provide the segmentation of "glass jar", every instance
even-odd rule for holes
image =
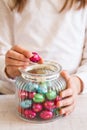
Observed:
[[[66,83],[64,79],[60,76],[60,73],[62,69],[61,65],[57,64],[59,63],[49,61],[45,61],[44,64],[34,64],[29,66],[25,69],[22,68],[20,69],[21,75],[19,78],[18,76],[15,83],[16,85],[16,108],[19,115],[22,119],[25,119],[29,121],[40,121],[38,122],[45,121],[49,121],[57,118],[61,116],[60,115],[59,112],[61,108],[58,107],[58,101],[62,100],[61,99],[59,96],[60,91],[64,90],[66,87]]]

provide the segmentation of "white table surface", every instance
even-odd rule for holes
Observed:
[[[53,121],[53,122],[37,124],[33,123],[27,122],[21,119],[16,115],[15,106],[15,96],[13,95],[6,95],[0,96],[0,130],[87,130],[87,95],[85,94],[80,96],[79,95],[78,102],[78,103],[73,113],[70,115],[66,117],[61,118]]]

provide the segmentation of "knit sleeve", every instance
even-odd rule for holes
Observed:
[[[3,0],[0,0],[0,80],[9,81],[11,80],[6,76],[4,69],[5,71],[5,55],[8,50],[12,47],[12,43],[14,42],[13,33],[13,15],[11,11],[8,6],[7,6]]]
[[[84,43],[83,52],[82,56],[81,63],[75,75],[76,75],[82,80],[83,86],[83,92],[81,93],[87,93],[87,8],[86,10],[86,20],[85,24],[86,22],[85,27],[85,36],[84,40],[85,38]]]

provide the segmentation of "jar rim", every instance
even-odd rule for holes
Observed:
[[[62,67],[59,63],[52,61],[44,61],[44,63],[42,64],[38,64],[36,63],[27,67],[28,68],[19,68],[19,70],[21,73],[22,77],[26,79],[26,80],[30,79],[33,80],[37,79],[35,80],[44,80],[42,79],[47,80],[52,79],[53,80],[55,78],[59,77],[59,75],[62,69]],[[39,74],[28,72],[34,69],[42,68],[46,67],[47,67],[51,70],[53,71],[49,74],[50,73],[46,74],[40,74],[42,73]]]

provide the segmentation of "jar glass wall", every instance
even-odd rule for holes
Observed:
[[[66,83],[64,79],[60,76],[60,71],[61,73],[62,68],[58,63],[47,61],[45,61],[44,64],[34,64],[27,67],[26,69],[20,68],[21,75],[19,78],[18,76],[15,83],[16,85],[16,108],[18,113],[20,117],[29,121],[39,121],[37,122],[45,121],[49,121],[57,118],[61,116],[60,115],[59,112],[61,108],[58,107],[57,104],[60,99],[61,101],[61,98],[59,96],[60,91],[64,90],[66,87]]]

